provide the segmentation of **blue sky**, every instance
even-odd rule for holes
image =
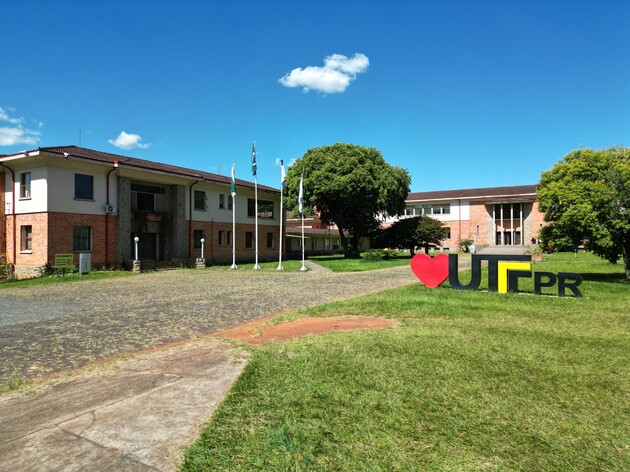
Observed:
[[[315,1],[59,1],[3,0],[1,9],[0,74],[0,155],[45,146],[80,144],[89,148],[229,175],[232,162],[239,178],[252,180],[249,163],[252,140],[256,141],[260,183],[279,187],[278,159],[290,160],[301,157],[309,148],[343,142],[378,148],[388,163],[409,169],[412,179],[411,191],[421,191],[537,183],[540,175],[574,148],[630,145],[630,1]]]

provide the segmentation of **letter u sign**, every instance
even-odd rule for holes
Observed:
[[[548,272],[531,272],[531,255],[494,255],[472,254],[472,276],[470,282],[465,285],[460,282],[458,271],[458,254],[439,254],[432,258],[426,254],[417,254],[411,261],[411,269],[421,282],[428,287],[436,288],[448,278],[452,288],[456,290],[474,290],[479,287],[481,280],[481,268],[483,260],[488,263],[488,290],[492,292],[506,293],[518,291],[518,283],[521,278],[534,278],[534,293],[540,296],[542,287],[551,287],[557,284],[559,297],[565,297],[568,288],[575,297],[581,298],[582,294],[578,288],[582,282],[582,278],[579,274],[562,272],[555,274]]]

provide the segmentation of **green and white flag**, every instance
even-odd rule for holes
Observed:
[[[235,167],[233,163],[232,167],[231,180],[231,193],[232,197],[235,197],[236,195],[235,176]]]
[[[252,161],[252,173],[254,177],[256,176],[257,172],[256,153],[255,146],[255,142],[253,142],[252,147],[252,155],[251,159]]]

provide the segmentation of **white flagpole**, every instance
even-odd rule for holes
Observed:
[[[303,193],[303,176],[301,176],[300,182],[298,203],[299,201],[299,209],[301,213],[302,227],[302,239],[301,237],[302,245],[302,265],[299,271],[306,271],[308,270],[305,265],[305,250],[304,227],[304,216]]]
[[[236,221],[235,217],[236,205],[235,197],[236,199],[235,184],[235,178],[234,163],[232,169],[232,182],[231,186],[232,204],[233,220],[232,243],[232,249],[233,261],[231,269],[237,269],[236,260],[235,246],[236,234],[235,229],[236,231]]]
[[[252,270],[259,270],[260,268],[258,261],[258,217],[258,209],[257,186],[257,167],[254,171],[255,189],[255,250],[255,264]],[[253,144],[253,165],[257,165],[256,161],[255,150],[255,141]]]
[[[283,229],[283,195],[285,175],[283,162],[281,159],[281,191],[280,214],[280,225],[279,248],[279,264],[277,270],[281,271],[284,270],[282,263],[282,251]]]
[[[255,252],[255,264],[252,270],[256,270],[260,269],[258,262],[258,209],[257,186],[257,178],[255,175],[255,245],[256,243]]]

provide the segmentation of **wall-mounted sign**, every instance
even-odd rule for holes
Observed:
[[[558,296],[566,296],[567,289],[571,291],[575,297],[583,297],[578,287],[582,282],[581,274],[562,272],[556,274],[549,272],[533,272],[531,268],[531,255],[495,255],[473,254],[471,259],[472,267],[472,274],[471,281],[465,285],[460,282],[458,271],[458,254],[439,254],[432,258],[426,254],[416,254],[411,261],[411,267],[413,272],[424,285],[434,288],[439,286],[448,278],[452,288],[458,290],[473,290],[479,287],[481,280],[481,266],[483,261],[488,262],[488,291],[501,293],[514,292],[518,291],[519,278],[534,278],[534,293],[540,295],[543,288],[552,287],[557,284]]]

